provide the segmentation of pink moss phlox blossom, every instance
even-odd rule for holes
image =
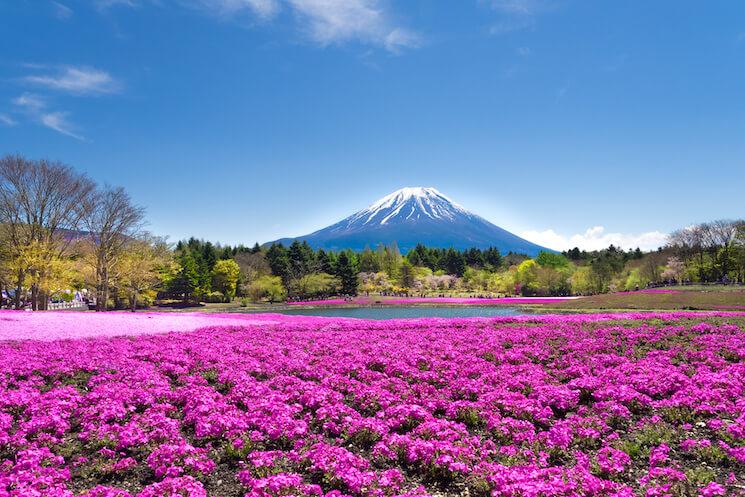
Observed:
[[[624,472],[631,462],[631,458],[625,452],[608,446],[602,448],[598,451],[597,460],[599,466],[602,471],[609,474],[620,474]]]
[[[162,481],[146,486],[136,497],[207,497],[207,493],[202,484],[191,476],[184,476],[174,478],[170,477],[166,478]]]
[[[708,463],[726,496],[737,490],[739,469],[745,462],[745,400],[745,334],[722,313],[625,313],[621,315],[522,316],[488,319],[420,319],[377,322],[361,320],[271,316],[187,316],[148,314],[81,315],[78,331],[70,314],[9,314],[10,331],[1,329],[0,366],[0,497],[202,497],[229,467],[251,497],[279,497],[285,495],[373,497],[420,496],[473,485],[473,490],[497,497],[603,497],[660,496],[693,489],[681,469],[717,458],[721,465]],[[644,456],[628,457],[625,442],[650,437],[664,441]],[[101,475],[103,485],[85,491],[83,474]],[[717,495],[719,488],[711,484],[700,491]]]
[[[660,445],[651,449],[649,459],[649,463],[650,467],[654,467],[666,465],[669,461],[670,447],[663,443]]]
[[[166,476],[172,477],[181,476],[186,471],[195,473],[208,474],[215,468],[215,462],[208,457],[208,450],[194,447],[184,442],[177,444],[164,444],[159,446],[148,456],[147,461],[148,466],[152,469],[156,477],[160,478]]]
[[[80,495],[80,497],[133,497],[130,493],[121,489],[105,486],[97,486]]]
[[[292,473],[282,473],[263,478],[252,479],[247,473],[241,473],[239,477],[240,482],[251,490],[246,495],[246,497],[277,497],[289,495],[297,496],[320,497],[323,493],[319,485],[305,484],[301,475]]]
[[[704,487],[700,489],[699,493],[700,497],[709,497],[722,496],[726,495],[726,488],[719,484],[715,482],[710,482]]]

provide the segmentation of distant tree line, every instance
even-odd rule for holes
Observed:
[[[191,305],[202,302],[263,301],[303,300],[362,293],[388,295],[512,295],[541,296],[580,295],[634,290],[662,284],[709,283],[745,283],[745,220],[722,220],[694,225],[671,233],[668,245],[655,251],[625,250],[612,245],[603,250],[587,251],[576,248],[561,253],[543,252],[532,258],[524,254],[502,253],[496,248],[460,250],[419,245],[403,255],[394,243],[369,247],[360,252],[315,250],[305,241],[294,241],[288,246],[277,243],[266,246],[229,246],[193,238],[172,244],[145,231],[145,211],[121,188],[95,184],[90,178],[59,162],[7,156],[0,159],[0,287],[3,305],[18,309],[27,306],[35,310],[46,310],[51,302],[82,298],[98,310],[146,306],[157,300]]]

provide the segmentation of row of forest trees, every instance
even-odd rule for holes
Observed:
[[[613,246],[597,251],[582,251],[577,248],[561,253],[543,252],[534,258],[512,253],[502,255],[496,248],[459,250],[418,246],[404,255],[393,245],[368,248],[361,252],[315,250],[305,242],[295,241],[287,247],[277,243],[267,247],[226,247],[195,239],[177,244],[176,252],[181,268],[196,268],[190,285],[172,285],[171,298],[221,301],[228,296],[223,288],[214,287],[216,270],[222,260],[235,261],[237,277],[235,295],[251,300],[315,299],[338,295],[370,294],[411,295],[471,294],[544,296],[583,295],[620,291],[630,291],[663,284],[706,283],[745,283],[745,222],[720,221],[701,226],[729,226],[730,236],[702,251],[699,246],[683,245],[676,241],[679,233],[673,235],[669,246],[647,253],[637,249],[625,251]],[[185,287],[191,292],[188,296],[182,291]],[[702,229],[696,225],[686,230]]]
[[[99,310],[148,305],[157,299],[187,303],[229,302],[237,297],[247,301],[324,298],[332,295],[377,294],[416,295],[466,294],[497,295],[564,295],[627,291],[664,283],[745,283],[745,221],[717,221],[692,226],[672,233],[668,246],[650,253],[613,247],[587,253],[576,248],[563,253],[543,252],[533,258],[518,254],[501,254],[496,248],[459,250],[417,246],[404,255],[394,245],[367,248],[361,252],[315,250],[305,242],[294,242],[286,247],[280,244],[231,247],[193,238],[172,245],[144,231],[144,209],[134,204],[124,189],[99,184],[62,163],[11,156],[0,159],[0,285],[6,306],[44,310],[52,300],[66,300],[81,294]]]

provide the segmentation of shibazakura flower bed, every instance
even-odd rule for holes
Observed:
[[[215,327],[183,333],[53,341],[0,342],[0,497],[71,496],[103,497],[347,495],[354,496],[433,495],[506,496],[696,496],[739,495],[743,490],[745,461],[745,314],[727,316],[664,314],[640,316],[557,316],[459,320],[370,321],[327,319],[274,319],[239,327]]]

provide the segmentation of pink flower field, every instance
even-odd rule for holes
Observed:
[[[219,324],[226,326],[234,326],[276,322],[271,315],[223,314],[224,315],[197,313],[147,313],[109,312],[104,314],[72,312],[51,312],[37,313],[0,310],[0,340],[26,339],[43,340],[129,335],[153,334],[174,331],[189,331]]]
[[[0,497],[156,497],[405,496],[534,497],[565,496],[704,496],[742,495],[745,485],[745,313],[596,315],[382,321],[276,316],[56,313],[1,313],[0,322],[0,464]]]

